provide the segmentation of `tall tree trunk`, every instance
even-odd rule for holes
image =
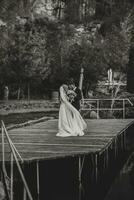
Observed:
[[[134,93],[134,45],[132,45],[130,49],[129,58],[128,68],[127,75],[127,91],[131,93]]]
[[[17,100],[20,100],[20,88],[19,86],[17,93]]]
[[[72,23],[79,22],[80,20],[80,10],[81,0],[72,0],[70,1],[66,1],[65,12],[65,17],[66,21],[68,21],[70,23],[74,22]]]
[[[30,83],[28,83],[28,101],[30,101]]]

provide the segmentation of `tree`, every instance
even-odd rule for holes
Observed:
[[[132,9],[129,16],[127,20],[128,24],[127,22],[128,27],[127,25],[128,34],[127,34],[130,41],[131,46],[130,44],[129,54],[129,58],[127,70],[127,88],[128,92],[133,93],[134,93],[134,77],[133,79],[134,75],[134,28],[133,24],[134,20],[134,10]]]

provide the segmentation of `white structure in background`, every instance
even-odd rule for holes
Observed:
[[[9,90],[8,86],[5,86],[4,91],[4,100],[8,101],[9,95]]]
[[[108,70],[108,79],[109,85],[112,85],[114,80],[113,79],[113,72],[111,68]]]
[[[105,79],[101,81],[98,81],[97,87],[97,91],[98,91],[105,94],[107,93],[107,96],[110,92],[112,95],[114,91],[115,92],[117,88],[124,87],[125,90],[126,84],[126,78],[124,73],[123,75],[123,73],[119,71],[116,71],[112,72],[114,71],[110,68],[111,69],[108,69],[107,73],[107,77],[105,77]]]
[[[82,90],[83,80],[83,76],[84,70],[85,69],[81,68],[80,76],[79,85],[79,89]]]

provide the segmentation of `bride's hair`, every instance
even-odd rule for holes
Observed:
[[[65,92],[69,91],[68,90],[68,86],[65,84],[62,85],[62,86]]]

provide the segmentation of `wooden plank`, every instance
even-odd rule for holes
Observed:
[[[103,137],[99,138],[94,138],[90,137],[92,138],[89,137],[87,141],[87,138],[84,138],[80,140],[68,140],[64,141],[63,139],[61,140],[45,139],[43,138],[45,137],[39,137],[41,138],[35,137],[27,137],[27,139],[23,137],[21,137],[15,138],[11,137],[12,142],[15,143],[22,143],[20,142],[27,143],[31,143],[32,146],[32,143],[41,143],[43,140],[45,143],[52,144],[59,144],[57,143],[64,144],[82,144],[80,145],[93,143],[97,142],[95,143],[105,143],[111,140],[112,138],[113,137],[108,138],[104,137],[106,138]],[[0,142],[1,144],[1,140]]]
[[[10,133],[10,137],[25,137],[23,136],[30,137],[35,137],[33,136],[39,137],[43,137],[50,136],[50,135],[48,132],[47,134],[45,133],[41,134],[41,133],[36,134],[30,133],[26,135],[25,133],[21,133],[18,135],[19,134]],[[94,133],[92,134],[88,133],[90,134],[86,134],[82,137],[80,138],[87,138],[85,139],[89,138],[93,138],[100,137],[100,138],[103,137],[112,138],[115,134],[116,136],[116,133],[112,134],[108,133],[108,134],[103,133],[105,134],[100,134],[102,133],[98,134]],[[68,139],[70,139],[70,137],[65,138]],[[55,137],[58,138],[60,137]],[[77,138],[79,138],[78,136]]]
[[[67,153],[65,152],[53,152],[55,153],[50,152],[38,151],[39,152],[34,153],[36,152],[21,152],[21,155],[24,161],[25,161],[25,160],[29,162],[30,161],[35,160],[33,161],[37,160],[41,160],[56,159],[60,159],[64,158],[77,156],[80,155],[87,155],[91,152],[88,151],[71,151]],[[5,161],[9,161],[10,159],[10,153],[6,153],[5,156]],[[0,160],[1,162],[1,158],[2,158],[0,153]],[[92,152],[96,152],[96,150],[93,150]],[[98,152],[100,149],[97,150]]]
[[[22,150],[26,149],[28,151],[30,149],[35,150],[33,149],[37,149],[35,148],[46,150],[44,149],[48,150],[51,149],[49,150],[56,149],[64,149],[68,151],[70,151],[72,149],[83,149],[81,148],[89,149],[89,147],[103,147],[105,144],[106,143],[102,144],[103,143],[97,144],[88,144],[86,145],[82,144],[84,145],[78,144],[56,144],[40,143],[14,143],[14,144],[18,151],[19,149]],[[9,145],[6,142],[5,146],[5,149],[9,149]],[[0,143],[0,147],[2,146]]]

